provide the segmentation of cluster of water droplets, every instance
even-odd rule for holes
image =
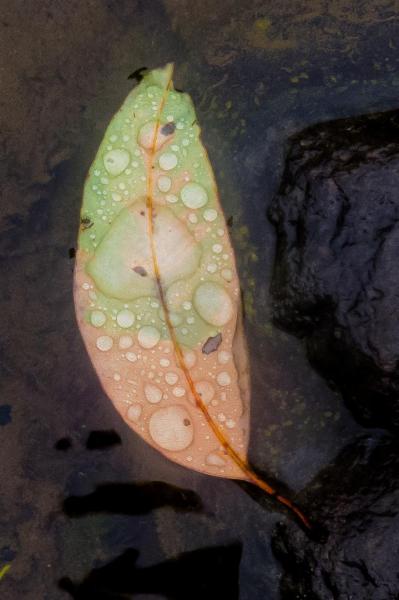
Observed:
[[[85,208],[85,217],[94,227],[87,227],[87,251],[93,253],[107,234],[120,211],[146,196],[147,168],[153,168],[154,188],[154,206],[171,212],[185,227],[194,244],[202,246],[201,260],[191,277],[172,283],[166,291],[169,318],[184,348],[184,361],[188,370],[207,358],[200,349],[208,336],[215,336],[232,321],[233,328],[238,288],[234,271],[234,261],[223,219],[218,203],[209,165],[198,138],[199,130],[189,119],[182,94],[170,92],[165,108],[165,122],[157,126],[157,118],[163,90],[153,85],[137,93],[132,102],[125,104],[94,164],[89,182],[89,200]],[[122,390],[125,383],[131,388],[125,397],[127,419],[148,432],[152,440],[165,451],[178,452],[188,449],[196,436],[191,410],[197,409],[183,373],[174,359],[164,312],[158,298],[151,296],[125,302],[105,296],[88,280],[82,285],[89,296],[88,322],[98,333],[95,338],[96,349],[101,355],[112,354],[112,364],[135,365],[134,377],[129,379],[115,371],[112,378],[117,389]],[[234,383],[231,367],[232,360],[231,351],[222,347],[216,351],[217,360],[208,359],[210,369],[194,386],[205,405],[212,407],[220,427],[235,430],[239,414],[229,414],[226,396]],[[228,463],[219,446],[205,456],[206,465],[224,469]],[[155,132],[155,163],[149,165],[149,155],[153,149]],[[137,277],[149,275],[143,267],[136,267]],[[226,409],[219,410],[225,402]],[[189,453],[186,461],[192,461]]]

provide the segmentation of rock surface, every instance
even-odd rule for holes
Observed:
[[[334,464],[324,470],[311,484],[301,500],[302,506],[309,506],[308,511],[316,522],[327,527],[329,534],[324,544],[312,541],[292,523],[278,527],[273,540],[274,551],[287,570],[281,582],[281,600],[350,600],[393,600],[399,598],[399,579],[398,575],[399,551],[399,442],[387,435],[378,440],[366,436],[341,453]]]
[[[362,423],[398,429],[399,422],[399,272],[397,265],[399,254],[399,111],[392,111],[349,119],[344,119],[310,127],[292,139],[282,184],[268,214],[278,231],[277,252],[273,280],[274,318],[279,325],[305,338],[310,360],[327,379],[336,384]]]

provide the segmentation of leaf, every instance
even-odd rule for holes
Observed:
[[[85,183],[75,274],[75,304],[78,323],[88,352],[106,393],[129,426],[147,442],[174,462],[210,475],[250,481],[268,493],[276,496],[275,491],[255,474],[247,462],[250,384],[247,349],[241,319],[240,290],[234,256],[207,153],[202,144],[193,105],[188,95],[175,91],[172,84],[172,64],[164,68],[147,72],[110,123]],[[276,497],[295,511],[306,525],[306,519],[286,498]]]

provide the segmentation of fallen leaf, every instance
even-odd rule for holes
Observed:
[[[193,105],[189,96],[173,89],[172,78],[173,66],[169,63],[165,68],[146,72],[110,123],[86,180],[76,261],[74,290],[77,319],[88,352],[104,389],[127,424],[147,442],[174,462],[210,475],[250,481],[292,509],[307,526],[307,521],[300,511],[256,475],[246,460],[249,436],[250,380],[247,349],[241,319],[240,290],[234,256],[209,159],[202,143]]]

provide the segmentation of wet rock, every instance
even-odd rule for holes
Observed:
[[[399,441],[387,435],[378,440],[366,436],[343,451],[334,464],[324,470],[313,482],[300,500],[315,521],[327,527],[329,535],[323,543],[313,541],[293,523],[279,526],[274,535],[273,550],[286,569],[281,584],[281,600],[350,600],[393,600],[399,598],[399,581],[397,568],[399,560]]]
[[[275,322],[305,339],[310,360],[331,382],[339,387],[358,418],[364,423],[393,428],[399,428],[399,271],[397,267],[399,250],[399,111],[392,111],[313,126],[292,139],[282,184],[270,210],[270,218],[278,230],[277,251],[272,288]]]

